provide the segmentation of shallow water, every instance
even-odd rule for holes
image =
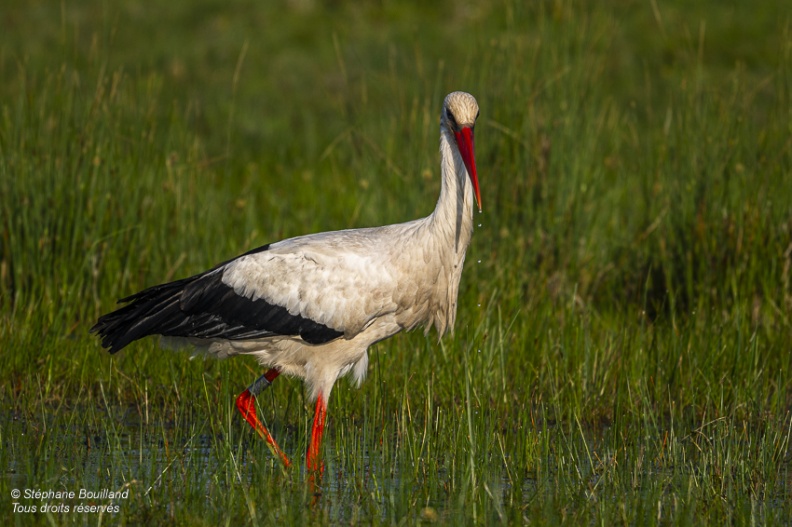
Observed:
[[[130,489],[130,497],[120,500],[68,500],[70,506],[88,503],[121,505],[121,512],[143,517],[149,509],[178,516],[185,505],[198,517],[218,518],[229,503],[246,514],[244,503],[252,503],[287,523],[295,521],[290,511],[294,505],[319,507],[328,521],[346,523],[375,518],[384,523],[397,523],[407,515],[415,519],[452,520],[477,516],[500,522],[522,518],[523,510],[542,511],[545,501],[562,510],[599,507],[601,503],[624,503],[627,488],[655,505],[675,503],[689,481],[704,477],[697,465],[673,466],[645,454],[640,448],[630,452],[614,451],[607,443],[608,428],[586,432],[592,436],[581,442],[579,434],[565,435],[554,427],[543,429],[552,448],[535,458],[534,470],[514,469],[520,462],[509,453],[503,457],[491,452],[472,476],[465,461],[440,453],[441,461],[419,458],[413,463],[392,437],[393,444],[375,444],[371,451],[364,430],[353,431],[354,423],[344,423],[345,440],[338,441],[336,424],[329,427],[324,448],[325,472],[318,490],[322,497],[315,499],[303,464],[304,446],[298,428],[276,428],[273,432],[295,464],[285,473],[264,443],[245,426],[232,426],[230,433],[208,433],[207,422],[178,426],[144,424],[135,414],[119,408],[115,415],[124,416],[101,429],[87,425],[68,425],[53,418],[45,430],[42,422],[31,422],[5,411],[1,415],[4,475],[2,485],[6,497],[12,489],[56,490],[101,492]],[[787,462],[784,481],[768,495],[745,498],[773,515],[788,510],[788,489],[792,488]],[[569,460],[574,449],[592,452],[593,466],[580,459]],[[579,441],[567,449],[560,447],[563,442]],[[735,452],[745,445],[733,445]],[[84,423],[96,423],[90,417]]]

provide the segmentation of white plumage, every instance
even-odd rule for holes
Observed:
[[[474,97],[464,92],[453,92],[446,97],[440,121],[441,193],[434,212],[426,218],[395,225],[321,233],[292,238],[258,248],[199,275],[152,287],[123,300],[129,304],[100,318],[92,330],[100,334],[103,344],[114,353],[136,339],[156,334],[201,348],[218,357],[250,353],[271,370],[236,401],[245,418],[270,442],[287,465],[288,460],[254,414],[253,397],[281,373],[303,378],[317,408],[308,460],[309,468],[315,468],[327,400],[337,379],[351,372],[358,383],[364,378],[368,363],[367,350],[372,344],[398,333],[424,324],[427,332],[433,325],[441,335],[454,327],[458,288],[472,227],[473,202],[480,200],[473,150],[473,129],[479,109]]]

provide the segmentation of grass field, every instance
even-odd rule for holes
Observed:
[[[74,1],[6,0],[0,21],[0,510],[5,524],[200,525],[446,524],[617,525],[789,525],[792,517],[792,8],[782,1],[639,1],[361,2]],[[261,373],[253,359],[211,361],[162,350],[149,338],[110,357],[87,330],[119,298],[156,283],[189,275],[258,245],[309,232],[405,221],[430,213],[439,193],[438,118],[443,95],[458,88],[475,94],[482,109],[475,142],[483,202],[463,276],[456,332],[442,339],[417,331],[382,342],[371,351],[369,377],[359,391],[342,381],[330,399],[322,499],[315,504],[303,470],[285,470],[236,413],[233,398]],[[261,412],[288,454],[300,461],[313,414],[298,380],[281,379],[261,399]],[[12,490],[127,492],[122,498],[13,498]],[[77,510],[90,505],[118,506],[101,513]]]

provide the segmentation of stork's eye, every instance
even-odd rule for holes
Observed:
[[[446,117],[450,123],[453,127],[454,128],[458,128],[457,122],[456,121],[450,109],[446,108],[445,115],[446,113]]]

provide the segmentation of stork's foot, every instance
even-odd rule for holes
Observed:
[[[268,371],[248,388],[237,397],[236,402],[237,408],[247,422],[267,443],[275,455],[279,457],[285,467],[289,467],[291,463],[267,429],[258,418],[255,403],[256,395],[269,386],[270,384],[280,373],[277,369],[273,368]]]

